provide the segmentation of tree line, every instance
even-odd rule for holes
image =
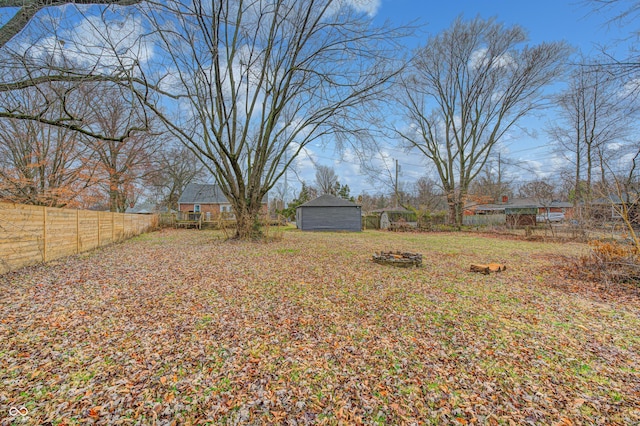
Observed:
[[[186,183],[199,177],[216,183],[230,202],[237,220],[236,238],[260,238],[259,219],[263,197],[281,183],[284,175],[313,142],[335,143],[338,149],[349,147],[366,163],[382,137],[420,155],[435,173],[425,187],[435,185],[446,200],[450,223],[461,224],[463,208],[476,182],[496,174],[488,166],[503,142],[517,132],[524,118],[553,104],[560,112],[547,131],[574,170],[573,196],[576,202],[593,199],[594,184],[630,187],[634,181],[638,143],[633,139],[636,109],[635,61],[613,63],[605,58],[577,57],[564,42],[528,43],[526,30],[518,25],[508,26],[493,18],[456,19],[447,30],[431,35],[412,53],[403,49],[403,40],[417,28],[376,25],[360,1],[316,0],[253,0],[177,1],[99,0],[46,2],[25,0],[0,2],[0,8],[14,8],[15,14],[0,27],[0,54],[3,72],[0,78],[0,197],[33,204],[103,206],[120,212],[143,191],[153,192],[170,208]],[[319,182],[321,191],[346,191],[340,187]],[[551,84],[567,83],[561,94],[550,93]],[[385,119],[391,109],[398,112],[395,123]]]

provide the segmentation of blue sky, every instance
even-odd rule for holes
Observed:
[[[622,27],[606,24],[612,13],[594,13],[584,1],[537,0],[533,1],[507,0],[461,0],[439,1],[407,0],[370,0],[369,4],[376,23],[381,24],[388,20],[393,26],[413,22],[423,25],[414,36],[404,41],[409,50],[423,44],[430,34],[436,34],[445,29],[460,15],[469,19],[479,16],[483,18],[495,17],[499,21],[509,25],[519,24],[529,32],[529,42],[535,44],[545,41],[564,41],[578,48],[587,55],[598,53],[601,46],[607,46],[610,53],[623,58],[626,49],[617,42],[629,36],[634,26]],[[550,152],[553,142],[549,140],[543,129],[554,115],[549,111],[536,118],[528,118],[523,124],[531,134],[522,134],[503,144],[504,157],[515,164],[503,168],[516,183],[538,178],[550,180],[557,179],[556,171],[562,163],[561,159]],[[350,185],[352,194],[357,195],[364,191],[371,194],[387,190],[383,182],[369,182],[369,178],[360,172],[357,159],[347,150],[346,155],[342,158],[330,149],[311,148],[309,152],[314,161],[300,160],[297,176],[312,184],[314,179],[313,162],[333,166],[341,182]],[[386,152],[390,159],[398,158],[401,166],[400,182],[411,183],[421,176],[429,173],[429,167],[416,153],[408,154],[397,147],[391,141]],[[296,185],[296,180],[289,177],[289,183]]]
[[[519,24],[528,31],[532,42],[564,40],[583,49],[587,52],[596,44],[610,41],[621,33],[615,28],[610,28],[606,24],[607,17],[602,14],[591,13],[590,9],[581,1],[538,0],[534,1],[508,0],[462,0],[440,1],[382,0],[374,19],[380,23],[389,20],[398,25],[416,19],[425,24],[425,32],[434,34],[446,29],[457,16],[462,15],[466,18],[472,18],[479,15],[484,18],[495,17],[500,21],[510,25]],[[420,42],[420,35],[415,42]]]
[[[581,49],[586,55],[598,53],[600,46],[609,46],[609,52],[623,58],[625,53],[623,46],[613,47],[616,42],[625,37],[635,28],[631,25],[623,28],[606,24],[611,14],[593,13],[584,0],[538,0],[534,1],[506,0],[345,0],[371,15],[377,25],[389,21],[394,27],[412,23],[421,25],[413,37],[406,38],[404,42],[409,51],[423,44],[429,35],[434,35],[449,27],[459,15],[469,19],[479,16],[483,18],[495,17],[499,21],[509,25],[519,24],[529,32],[531,43],[562,40]],[[289,191],[288,199],[294,196],[300,186],[299,179],[313,185],[315,172],[314,163],[333,166],[341,182],[349,185],[352,194],[386,192],[391,188],[391,179],[385,177],[393,175],[394,160],[398,158],[401,168],[400,182],[409,185],[420,177],[429,174],[430,168],[417,153],[406,153],[392,141],[384,141],[388,168],[380,170],[381,181],[373,182],[360,169],[359,161],[350,149],[341,154],[313,144],[307,148],[308,155],[303,155],[297,163],[297,170],[288,173]],[[521,182],[536,178],[553,179],[558,176],[555,172],[562,163],[558,156],[551,153],[550,149],[553,145],[542,128],[554,117],[551,111],[536,118],[529,118],[523,122],[530,134],[520,134],[502,142],[500,148],[503,158],[509,159],[513,164],[502,169],[515,180]],[[11,16],[11,11],[0,11],[0,24]]]

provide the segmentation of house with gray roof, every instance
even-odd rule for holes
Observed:
[[[329,194],[325,194],[317,198],[301,205],[296,208],[296,224],[299,229],[306,231],[361,231],[362,227],[362,223],[361,206],[357,205],[350,201]]]
[[[465,206],[463,221],[464,225],[470,225],[489,224],[493,225],[512,222],[514,216],[518,216],[517,222],[522,225],[525,221],[530,225],[535,226],[536,222],[545,222],[545,218],[551,218],[551,221],[570,219],[573,218],[573,204],[568,202],[553,200],[554,201],[542,202],[534,198],[521,198],[510,200],[505,197],[504,203],[472,203]],[[529,216],[525,219],[521,216]]]
[[[233,211],[230,203],[217,184],[205,184],[191,183],[187,185],[178,201],[178,208],[179,212],[190,213],[201,213],[205,216],[205,220],[209,219],[213,216],[224,214],[226,219],[235,219]],[[265,196],[262,201],[264,211],[267,212],[267,197]]]
[[[125,213],[140,214],[153,214],[159,211],[156,205],[149,201],[145,201],[147,202],[140,203],[133,205],[133,204],[126,208]]]

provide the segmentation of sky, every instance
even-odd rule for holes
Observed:
[[[606,24],[613,14],[594,13],[587,0],[538,0],[534,1],[506,0],[342,0],[371,16],[375,24],[381,25],[387,22],[392,26],[417,25],[415,34],[404,39],[405,47],[410,51],[424,44],[429,35],[435,35],[448,28],[459,15],[468,20],[478,16],[485,19],[493,17],[507,25],[519,25],[529,32],[529,43],[535,44],[545,41],[563,41],[582,50],[585,55],[597,53],[602,46],[606,46],[609,52],[618,57],[624,57],[626,52],[622,46],[615,43],[626,37],[635,28],[633,24],[622,27]],[[312,185],[315,178],[315,165],[320,164],[333,167],[341,183],[349,185],[352,195],[356,196],[364,192],[371,194],[391,191],[396,159],[400,167],[399,182],[407,188],[422,176],[436,178],[431,167],[419,153],[404,151],[395,140],[382,140],[381,145],[385,147],[380,154],[386,158],[386,168],[379,168],[378,180],[374,181],[361,170],[360,162],[353,150],[348,148],[341,152],[335,152],[331,146],[325,147],[311,143],[297,160],[295,169],[287,173],[288,201],[295,196],[303,181]],[[520,123],[528,130],[527,134],[521,133],[499,143],[503,172],[517,184],[539,178],[552,182],[558,179],[558,168],[567,163],[556,153],[552,152],[553,143],[543,130],[553,119],[553,111],[548,111],[537,117],[529,117]],[[0,24],[8,19],[12,13],[0,11]],[[89,40],[85,44],[89,46],[101,46]],[[91,22],[83,23],[90,26]]]
[[[457,0],[441,1],[395,0],[356,0],[365,3],[375,23],[380,24],[403,25],[412,22],[421,26],[415,35],[404,40],[407,48],[412,50],[424,43],[429,35],[434,35],[448,28],[459,15],[469,20],[478,16],[485,19],[493,17],[506,25],[521,25],[529,34],[529,43],[536,44],[546,41],[564,41],[578,48],[586,55],[598,53],[603,46],[611,53],[619,57],[624,57],[625,49],[619,42],[628,37],[634,26],[630,25],[623,27],[606,24],[613,13],[595,13],[585,1],[540,0],[532,1],[510,0]],[[557,170],[565,162],[551,151],[553,143],[544,132],[544,127],[553,120],[553,111],[548,111],[539,117],[529,117],[521,124],[528,129],[528,135],[522,134],[502,144],[501,155],[510,165],[502,164],[502,170],[517,183],[539,178],[551,181],[558,180]],[[307,151],[310,156],[299,158],[297,172],[288,174],[289,187],[300,187],[299,180],[314,183],[314,163],[333,166],[341,183],[349,185],[352,194],[385,192],[389,189],[384,182],[373,182],[361,172],[358,161],[349,149],[342,155],[330,149],[311,145]],[[393,141],[388,141],[384,154],[388,155],[391,175],[396,158],[400,166],[400,184],[409,185],[420,177],[430,173],[428,165],[417,152],[406,153]],[[381,175],[388,175],[387,171],[381,171]]]

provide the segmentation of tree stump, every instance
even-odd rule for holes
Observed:
[[[500,272],[506,270],[506,266],[504,264],[492,263],[487,264],[472,264],[470,270],[472,272],[479,272],[484,274],[488,274],[492,272]]]

